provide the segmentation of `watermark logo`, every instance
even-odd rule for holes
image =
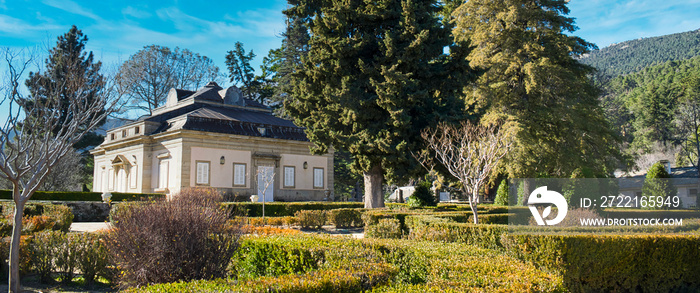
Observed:
[[[563,221],[566,216],[568,207],[567,202],[563,195],[555,191],[547,190],[547,186],[543,186],[535,189],[530,195],[528,199],[528,205],[538,225],[542,226],[547,225],[556,225]],[[544,220],[551,212],[552,205],[547,206],[543,211],[541,216],[536,206],[539,204],[552,204],[558,208],[558,214],[554,219],[548,220]]]

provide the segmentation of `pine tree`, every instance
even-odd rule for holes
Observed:
[[[565,34],[576,29],[573,19],[565,16],[569,11],[564,0],[539,1],[523,0],[469,0],[460,6],[453,14],[456,24],[454,32],[458,40],[469,41],[475,46],[468,57],[471,65],[483,70],[476,87],[469,93],[472,106],[485,112],[486,118],[506,116],[516,121],[517,143],[505,162],[506,170],[511,177],[547,175],[566,176],[579,167],[586,166],[595,169],[596,173],[605,174],[610,172],[618,152],[619,141],[610,129],[597,100],[598,91],[589,78],[592,68],[578,62],[574,57],[587,52],[595,46],[580,38]]]
[[[256,56],[251,49],[247,54],[241,42],[236,42],[234,50],[228,52],[226,56],[226,64],[228,68],[230,81],[240,85],[242,91],[246,97],[255,99],[262,103],[264,101],[256,96],[259,81],[255,79],[255,73],[253,68],[250,63]]]
[[[410,153],[421,148],[420,131],[441,121],[462,118],[464,112],[461,103],[456,97],[464,81],[450,74],[466,72],[456,68],[447,55],[443,53],[445,47],[452,44],[448,27],[442,25],[437,17],[438,7],[434,0],[381,0],[370,3],[365,1],[331,1],[293,0],[285,14],[294,19],[305,20],[310,33],[308,52],[302,59],[302,64],[292,75],[292,99],[284,105],[297,124],[307,128],[307,136],[317,146],[312,149],[316,153],[324,153],[331,147],[350,152],[353,158],[353,168],[364,174],[365,188],[365,206],[370,209],[384,206],[382,183],[385,178],[393,181],[404,179],[419,169]]]
[[[292,74],[301,66],[301,60],[308,52],[308,44],[310,37],[305,23],[299,18],[288,17],[286,30],[283,34],[282,46],[268,56],[273,61],[275,56],[277,62],[271,62],[270,70],[275,72],[274,80],[274,92],[271,98],[272,102],[282,104],[290,97],[293,87],[293,78]],[[278,114],[282,116],[287,116],[282,107]]]
[[[59,123],[53,130],[54,134],[61,129],[61,126],[71,119],[68,102],[70,97],[79,96],[85,97],[86,103],[90,103],[105,86],[105,78],[99,73],[101,62],[95,62],[93,53],[84,51],[88,38],[74,24],[67,33],[59,37],[55,47],[49,51],[49,56],[45,61],[46,68],[44,72],[30,72],[28,78],[25,82],[30,94],[29,98],[18,101],[31,112],[33,111],[34,115],[39,116],[51,110],[33,109],[33,106],[37,100],[44,101],[48,99],[57,99],[61,103],[54,103],[61,106]],[[102,137],[91,131],[73,146],[78,149],[97,145],[102,142]],[[26,119],[35,119],[30,116]],[[96,117],[103,113],[97,113]],[[39,104],[47,104],[45,102]]]

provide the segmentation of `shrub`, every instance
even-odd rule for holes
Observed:
[[[52,230],[56,223],[56,220],[49,216],[45,215],[40,215],[36,216],[25,216],[22,221],[23,222],[22,227],[22,234],[29,234],[46,230]]]
[[[507,180],[503,179],[499,185],[494,203],[496,205],[504,206],[508,206],[509,204],[509,188],[507,182]]]
[[[19,268],[20,276],[26,275],[31,272],[32,268],[31,255],[30,245],[33,237],[29,236],[22,235],[20,239],[20,247]],[[0,239],[0,258],[2,259],[0,262],[0,273],[4,276],[8,276],[9,272],[9,260],[10,244],[11,238],[6,238],[4,239]]]
[[[46,230],[56,230],[68,232],[73,221],[73,214],[71,208],[62,205],[44,204],[26,204],[24,211],[24,216],[23,220],[22,233],[25,234],[38,232]],[[3,217],[9,225],[12,225],[14,209],[14,203],[4,203],[2,206]],[[11,227],[6,231],[7,235],[11,234]],[[0,224],[0,229],[4,228],[8,229]]]
[[[74,233],[68,234],[63,233],[62,237],[60,237],[58,245],[55,249],[54,260],[55,268],[61,281],[65,283],[70,283],[73,279],[74,273],[78,267],[79,247],[79,240],[80,242],[79,234]]]
[[[68,238],[75,238],[71,243],[76,246],[76,264],[78,269],[82,272],[85,283],[88,286],[94,283],[95,278],[99,274],[106,276],[110,274],[106,271],[108,264],[108,252],[104,240],[104,235],[101,233],[77,233],[72,235]]]
[[[413,209],[422,207],[423,206],[421,200],[417,198],[413,197],[409,197],[406,203],[408,207]]]
[[[669,179],[670,177],[663,165],[659,163],[655,163],[649,169],[643,184],[642,193],[642,209],[652,210],[661,209],[668,209],[669,207],[662,204],[667,198],[676,196],[677,192],[676,188],[671,183]]]
[[[13,225],[12,220],[4,217],[0,217],[0,239],[11,235],[12,233]]]
[[[45,215],[47,215],[55,219],[54,227],[51,229],[59,231],[68,232],[72,223],[73,223],[74,216],[71,208],[63,205],[46,205],[43,210]]]
[[[309,210],[307,211],[296,211],[295,216],[297,222],[302,228],[321,229],[324,224],[325,224],[326,220],[326,212],[322,210]]]
[[[231,258],[237,248],[239,229],[227,229],[228,212],[219,205],[221,194],[214,189],[185,189],[175,196],[173,200],[165,202],[161,201],[131,206],[113,215],[113,230],[108,237],[108,248],[116,266],[122,271],[117,281],[122,288],[142,285],[199,279],[207,279],[224,277]]]
[[[335,224],[336,228],[360,227],[363,226],[362,215],[361,209],[334,209],[327,212],[328,218],[331,223]]]
[[[403,234],[401,227],[400,221],[397,219],[388,218],[384,219],[379,219],[377,224],[367,226],[365,230],[365,236],[371,238],[401,238]]]
[[[59,250],[65,240],[65,234],[59,231],[43,231],[45,232],[35,233],[29,243],[28,248],[30,259],[33,269],[40,277],[40,281],[43,283],[49,283],[52,281],[51,274],[55,269],[54,262],[57,256]]]
[[[438,201],[435,196],[431,189],[432,185],[430,181],[421,181],[415,188],[415,190],[409,199],[409,206],[411,206],[410,198],[414,198],[420,201],[420,206],[436,206]]]

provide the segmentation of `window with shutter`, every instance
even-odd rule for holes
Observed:
[[[313,187],[316,188],[323,188],[324,186],[324,169],[322,168],[314,168],[314,178]]]
[[[246,184],[245,180],[246,176],[246,164],[236,163],[234,163],[234,174],[233,185],[236,186],[245,186]]]
[[[291,166],[285,166],[284,169],[284,187],[289,187],[294,188],[295,186],[295,167]]]
[[[196,184],[201,185],[208,185],[209,183],[209,169],[210,163],[208,162],[203,162],[200,161],[196,162]]]

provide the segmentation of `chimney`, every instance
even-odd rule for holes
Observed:
[[[671,174],[671,164],[669,160],[660,160],[659,163],[663,165],[666,171],[670,176]]]

